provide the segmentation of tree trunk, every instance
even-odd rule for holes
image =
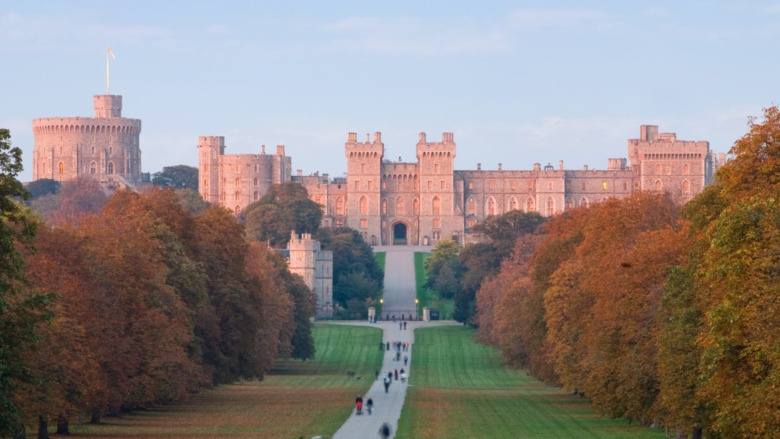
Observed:
[[[37,439],[49,439],[48,430],[48,423],[46,419],[42,416],[39,416],[38,423],[38,430]]]
[[[700,427],[696,427],[698,428],[693,428],[691,436],[691,439],[702,439],[703,435],[703,429]]]
[[[69,423],[68,418],[63,415],[64,414],[59,414],[58,417],[56,434],[61,435],[69,435]]]
[[[91,418],[90,423],[95,424],[99,424],[100,422],[101,415],[99,410],[95,409],[97,410],[93,410],[91,414]]]

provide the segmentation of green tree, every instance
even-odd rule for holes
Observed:
[[[187,189],[198,190],[198,178],[199,172],[198,168],[185,165],[178,165],[176,166],[163,167],[163,171],[152,174],[152,183],[157,186],[175,189]]]
[[[244,211],[244,216],[246,223],[247,236],[249,240],[266,241],[272,246],[278,248],[284,247],[290,239],[291,232],[302,233],[316,233],[319,228],[323,215],[321,206],[315,202],[309,199],[307,189],[299,183],[288,182],[278,185],[273,185],[265,195],[260,200],[249,205]]]
[[[453,272],[457,272],[458,268],[458,256],[460,252],[460,248],[454,240],[450,239],[444,239],[439,241],[435,247],[431,251],[431,255],[425,260],[424,265],[426,273],[426,287],[433,288],[439,273],[443,266],[448,265]]]
[[[45,178],[36,180],[28,184],[26,188],[31,195],[30,200],[31,201],[39,197],[44,196],[50,194],[56,194],[61,187],[61,183],[58,182],[52,179],[47,179]]]
[[[30,372],[29,361],[23,353],[37,342],[36,328],[39,322],[46,320],[49,316],[51,296],[31,293],[25,286],[24,261],[19,246],[31,249],[36,230],[36,224],[32,219],[28,210],[15,200],[16,196],[26,200],[28,194],[16,177],[22,169],[21,149],[11,146],[10,131],[6,129],[0,129],[0,436],[21,434],[24,430],[21,414],[12,397],[14,392],[20,384],[34,382],[35,378]]]

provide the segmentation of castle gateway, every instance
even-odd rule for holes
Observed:
[[[200,137],[200,192],[207,201],[216,202],[239,213],[248,205],[261,197],[270,185],[290,181],[299,182],[307,188],[310,198],[324,208],[323,225],[331,227],[347,226],[359,231],[369,245],[435,245],[439,240],[449,238],[461,244],[471,241],[471,228],[489,216],[519,210],[549,216],[610,198],[624,198],[639,190],[668,192],[684,203],[701,192],[710,181],[716,169],[725,162],[725,154],[710,153],[708,141],[679,141],[674,133],[659,133],[656,125],[642,125],[639,139],[628,139],[628,158],[608,159],[607,170],[565,170],[561,160],[557,166],[534,164],[533,170],[503,170],[501,164],[494,170],[454,170],[456,150],[453,133],[444,133],[440,142],[429,142],[424,132],[420,134],[416,147],[416,162],[384,160],[384,148],[379,131],[361,143],[355,133],[349,133],[345,148],[347,163],[347,177],[330,179],[327,174],[290,176],[291,160],[284,155],[284,146],[277,147],[276,155],[224,155],[224,137]]]

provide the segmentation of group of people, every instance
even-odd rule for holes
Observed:
[[[363,399],[359,394],[356,398],[356,414],[358,415],[362,415],[363,403]],[[373,411],[373,400],[369,397],[366,402],[366,408],[369,415],[371,415]]]

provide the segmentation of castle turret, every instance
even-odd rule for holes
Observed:
[[[224,153],[225,145],[223,136],[201,136],[198,143],[199,155],[199,191],[205,201],[216,203],[220,201],[220,158]]]
[[[366,242],[375,242],[380,239],[381,233],[380,208],[381,190],[381,171],[384,148],[380,132],[375,132],[373,142],[367,133],[365,142],[358,142],[357,133],[348,133],[348,139],[345,145],[345,154],[347,158],[347,174],[348,194],[346,215],[348,219],[348,226],[359,231]]]
[[[456,150],[453,133],[444,132],[442,136],[442,142],[427,142],[426,133],[420,133],[418,142],[416,147],[419,171],[420,215],[419,228],[423,243],[434,244],[442,238],[442,230],[452,230],[456,233],[462,233],[464,226],[462,221],[455,225],[454,214],[457,205],[462,211],[462,193],[459,192],[457,201],[454,185],[454,161]]]
[[[122,96],[118,95],[95,95],[93,99],[95,118],[110,118],[121,117],[122,103]]]

